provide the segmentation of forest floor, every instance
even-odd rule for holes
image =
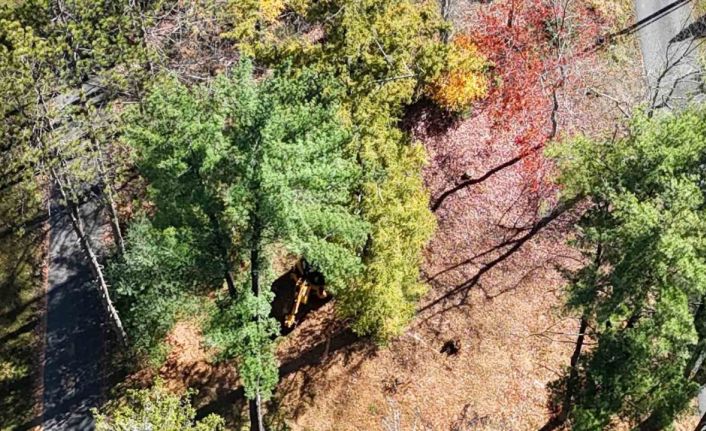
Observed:
[[[569,361],[579,322],[562,308],[564,280],[560,271],[579,266],[582,256],[568,245],[576,213],[565,213],[534,234],[531,227],[548,214],[556,201],[557,191],[549,182],[538,185],[528,179],[524,163],[515,163],[447,197],[437,211],[438,229],[426,251],[423,272],[431,287],[408,331],[383,348],[354,336],[335,319],[332,302],[310,313],[279,346],[281,380],[270,408],[271,429],[314,430],[529,430],[538,428],[548,419],[548,385],[558,377]],[[644,96],[641,57],[634,39],[630,39],[583,64],[576,64],[581,86],[566,88],[560,95],[559,123],[562,134],[585,133],[599,135],[613,132],[612,125]],[[465,174],[471,178],[479,177],[519,155],[517,146],[497,135],[487,114],[482,109],[440,130],[435,113],[420,103],[406,122],[411,133],[426,146],[430,158],[424,174],[433,201]],[[246,411],[237,382],[224,383],[235,371],[210,365],[200,348],[198,330],[179,327],[171,334],[172,345],[189,354],[174,353],[159,374],[175,385],[186,382],[202,391],[197,400],[200,415],[216,411],[239,423]],[[440,351],[449,340],[461,348],[453,355]],[[607,97],[586,96],[588,87],[601,94]],[[549,177],[552,166],[544,159]],[[521,248],[511,251],[522,240]]]
[[[44,228],[37,228],[22,235],[16,236],[10,233],[0,235],[0,250],[0,395],[0,430],[29,429],[41,423],[40,399],[41,395],[38,391],[42,377],[38,359],[41,355],[43,335],[44,289],[45,269],[42,264],[46,246]]]
[[[543,226],[556,203],[558,190],[551,183],[551,161],[540,156],[545,179],[538,182],[528,176],[528,168],[522,161],[503,167],[520,153],[510,134],[502,135],[482,108],[453,123],[441,126],[434,111],[420,104],[410,111],[405,127],[427,148],[429,162],[424,174],[433,202],[462,177],[484,179],[448,195],[436,211],[438,228],[425,253],[423,273],[431,287],[415,319],[404,334],[382,348],[355,336],[335,317],[332,302],[312,311],[279,345],[280,383],[269,406],[268,429],[304,431],[347,430],[537,430],[548,418],[549,386],[569,363],[579,321],[564,308],[563,271],[579,267],[583,257],[567,243],[576,233],[571,229],[581,209],[562,214]],[[638,40],[632,37],[574,64],[570,72],[578,77],[559,92],[558,126],[560,138],[582,133],[610,138],[633,108],[647,97]],[[201,343],[198,325],[183,321],[170,333],[169,342],[175,348],[158,375],[176,390],[189,386],[200,390],[196,400],[200,416],[213,412],[225,415],[232,424],[242,423],[248,412],[232,366],[211,364]],[[628,0],[605,0],[595,2],[614,17],[614,30],[631,23],[632,3]],[[459,30],[469,24],[471,9],[452,11]],[[456,354],[441,352],[448,341],[460,348]]]

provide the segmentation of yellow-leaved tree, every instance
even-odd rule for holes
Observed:
[[[427,92],[433,101],[452,112],[460,112],[468,108],[472,103],[481,99],[486,96],[489,88],[489,81],[487,72],[491,64],[467,35],[458,35],[453,40],[450,45],[446,68],[438,77],[427,86]]]

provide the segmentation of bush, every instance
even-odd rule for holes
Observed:
[[[217,431],[224,430],[224,420],[213,413],[200,421],[195,421],[196,411],[191,405],[188,399],[190,393],[180,396],[171,393],[158,381],[152,388],[140,390],[129,390],[124,398],[110,403],[103,409],[104,413],[100,413],[94,408],[93,412],[96,422],[96,431],[134,431],[138,430],[153,431]]]

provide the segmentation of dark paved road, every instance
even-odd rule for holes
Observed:
[[[89,409],[98,406],[101,397],[102,379],[101,363],[105,349],[105,341],[108,331],[97,289],[91,281],[90,270],[69,219],[55,208],[52,210],[50,235],[46,340],[46,356],[44,370],[44,414],[43,423],[45,431],[64,430],[93,430],[93,424]],[[98,238],[102,229],[99,214],[95,207],[87,204],[82,207],[87,232],[91,232],[93,237]]]

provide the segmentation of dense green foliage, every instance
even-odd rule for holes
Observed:
[[[305,70],[297,79],[282,78],[279,73],[259,85],[253,78],[250,66],[243,64],[229,76],[220,77],[211,84],[190,89],[171,79],[165,79],[148,97],[125,136],[138,152],[138,165],[150,183],[150,191],[157,208],[156,225],[191,229],[203,250],[214,251],[213,259],[220,264],[212,274],[221,274],[234,268],[243,268],[238,278],[239,287],[222,306],[222,313],[214,319],[212,340],[220,346],[224,356],[240,358],[240,375],[250,397],[257,391],[267,398],[277,378],[272,339],[278,332],[277,324],[269,316],[271,296],[268,285],[274,280],[268,256],[277,248],[305,258],[326,276],[328,286],[335,293],[346,287],[346,279],[361,271],[359,255],[368,231],[367,224],[352,210],[353,192],[359,185],[361,174],[350,147],[349,133],[339,120],[339,107],[329,88],[321,88],[327,79]]]
[[[125,317],[124,324],[133,341],[133,347],[137,353],[146,355],[153,363],[160,364],[166,352],[162,343],[167,333],[172,327],[178,317],[183,317],[198,308],[198,297],[210,287],[218,286],[221,279],[214,276],[217,272],[213,267],[213,261],[207,256],[199,255],[207,248],[197,242],[198,238],[186,228],[179,229],[171,227],[160,229],[153,227],[146,219],[139,219],[131,224],[127,240],[128,246],[126,254],[115,260],[108,268],[108,274],[115,292],[116,305]]]
[[[456,38],[450,46],[442,41],[449,27],[440,17],[436,0],[203,0],[198,2],[101,0],[15,0],[0,4],[0,236],[7,248],[0,253],[1,316],[0,387],[3,391],[1,420],[19,426],[30,419],[30,391],[14,389],[32,378],[28,357],[33,354],[35,306],[31,305],[41,234],[25,231],[40,224],[39,209],[46,190],[67,189],[62,204],[77,206],[96,187],[110,195],[132,161],[148,185],[146,210],[129,224],[126,252],[112,260],[107,272],[135,352],[158,363],[165,357],[164,338],[179,318],[202,318],[205,339],[223,360],[235,359],[247,398],[270,397],[279,377],[275,352],[280,326],[270,315],[276,256],[305,260],[324,275],[340,316],[351,320],[354,331],[384,343],[404,331],[427,287],[420,279],[421,252],[435,227],[421,173],[427,154],[399,126],[406,107],[425,95],[449,110],[461,112],[488,91],[487,63],[471,38]],[[574,430],[606,429],[621,421],[643,430],[669,427],[706,382],[706,217],[706,109],[691,109],[681,114],[634,118],[627,137],[605,143],[582,137],[555,151],[566,201],[588,200],[576,242],[589,264],[569,275],[568,310],[581,316],[588,331],[567,374],[554,386]],[[152,390],[132,392],[97,416],[99,429],[217,430],[224,426],[218,417],[195,423],[193,407],[157,384]],[[203,40],[219,39],[212,76],[190,75],[190,64],[170,71],[172,48],[184,56],[199,43],[181,45],[183,35],[210,32]],[[138,102],[131,108],[110,105],[116,100]],[[252,57],[255,67],[245,60],[232,67],[238,57]],[[120,228],[112,200],[112,223]],[[510,43],[508,53],[526,53]],[[102,89],[82,87],[89,80]]]
[[[411,317],[416,303],[427,287],[419,281],[420,252],[434,229],[433,217],[428,208],[428,198],[420,175],[425,157],[423,148],[412,142],[397,128],[402,108],[419,96],[426,83],[438,77],[445,65],[448,49],[440,37],[446,26],[439,16],[437,3],[433,1],[373,1],[350,2],[333,0],[324,2],[292,1],[278,7],[293,12],[303,23],[299,27],[306,29],[320,28],[325,37],[315,41],[306,33],[259,21],[261,42],[249,45],[262,61],[270,62],[289,57],[293,63],[336,77],[343,85],[342,107],[353,131],[353,144],[364,173],[360,209],[364,218],[373,227],[363,258],[367,269],[348,281],[350,287],[338,296],[338,308],[342,315],[354,318],[354,330],[384,341],[399,334]],[[269,36],[268,31],[275,32],[281,44],[267,43]]]
[[[398,128],[405,106],[416,100],[443,73],[449,50],[440,37],[447,29],[433,0],[311,2],[306,0],[194,2],[193,9],[203,8],[217,16],[225,37],[269,71],[254,77],[253,67],[240,65],[198,85],[189,84],[189,72],[156,73],[171,64],[155,54],[171,43],[159,39],[161,34],[174,35],[171,22],[145,40],[154,19],[179,20],[183,5],[168,1],[25,0],[0,5],[0,85],[2,121],[2,190],[11,190],[14,212],[38,203],[47,177],[71,185],[73,203],[91,197],[83,192],[97,184],[108,193],[133,159],[123,157],[123,143],[135,152],[137,168],[149,185],[149,211],[129,225],[126,253],[113,259],[108,271],[112,289],[136,352],[157,361],[164,356],[163,339],[176,320],[203,304],[208,292],[220,292],[205,334],[223,359],[236,358],[247,395],[268,397],[278,378],[274,352],[279,326],[269,317],[274,255],[304,258],[326,276],[326,289],[335,295],[340,316],[353,319],[353,329],[384,342],[399,334],[413,316],[416,304],[427,287],[419,278],[421,251],[435,228],[421,174],[426,152]],[[116,97],[140,102],[119,121],[108,108]],[[102,84],[101,97],[94,100],[78,89],[88,79]],[[64,140],[61,125],[70,123],[83,133]],[[59,95],[75,95],[73,106],[61,106],[52,100]],[[109,173],[99,159],[110,159]]]
[[[428,208],[428,197],[423,185],[421,170],[425,155],[423,148],[409,141],[397,126],[402,107],[413,100],[418,89],[441,70],[446,48],[438,40],[444,26],[438,15],[435,2],[360,2],[353,7],[346,7],[340,2],[328,2],[325,9],[311,12],[325,22],[326,42],[314,49],[315,66],[340,76],[347,86],[348,114],[354,127],[358,154],[365,173],[361,204],[364,217],[373,226],[365,256],[366,271],[352,282],[355,287],[341,297],[339,308],[345,316],[354,317],[354,329],[384,341],[400,333],[413,314],[414,306],[427,287],[419,281],[420,254],[434,227],[433,217]],[[329,22],[323,17],[333,17]]]
[[[76,134],[70,139],[62,139],[66,132],[64,126],[79,110],[68,106],[68,101],[83,99],[75,85],[91,74],[105,74],[108,68],[119,67],[122,81],[111,79],[111,87],[127,89],[126,82],[134,83],[128,64],[143,56],[140,37],[135,37],[138,22],[126,2],[16,0],[0,2],[0,127],[0,236],[3,247],[0,257],[0,288],[3,298],[0,361],[1,424],[3,428],[27,428],[35,414],[35,375],[38,369],[36,345],[41,335],[35,328],[40,310],[43,285],[39,259],[46,239],[44,229],[45,199],[52,188],[52,179],[62,178],[69,192],[68,200],[84,199],[81,189],[85,183],[92,184],[96,176],[94,146]],[[84,113],[80,121],[93,125],[98,122]],[[76,103],[85,107],[87,103]]]
[[[112,402],[101,408],[100,412],[94,411],[97,431],[124,431],[143,430],[166,431],[217,431],[225,429],[223,419],[215,415],[210,415],[199,421],[195,420],[196,412],[189,402],[189,393],[181,397],[170,392],[158,382],[152,388],[140,390],[128,390],[124,398]]]
[[[35,177],[39,160],[47,157],[45,149],[36,145],[35,128],[42,125],[43,117],[39,114],[41,106],[37,96],[48,94],[55,83],[52,79],[51,68],[56,57],[50,45],[36,35],[32,28],[23,28],[18,22],[0,19],[0,60],[0,90],[3,100],[0,104],[0,113],[3,119],[0,123],[0,174],[0,187],[5,202],[16,199],[23,204],[5,206],[2,211],[17,211],[13,213],[3,214],[3,219],[15,226],[21,226],[27,219],[27,214],[22,213],[24,208],[32,208],[39,203],[41,197]]]
[[[0,192],[6,200],[17,200],[17,205],[10,206],[19,212],[8,218],[17,228],[27,220],[21,212],[36,205],[41,197],[39,191],[53,169],[66,180],[76,185],[96,181],[95,156],[80,158],[84,154],[96,151],[95,145],[78,133],[69,134],[64,126],[71,121],[85,124],[79,129],[88,135],[88,128],[97,129],[103,126],[95,110],[76,87],[90,76],[104,83],[104,92],[107,87],[123,90],[136,86],[144,78],[144,74],[133,72],[142,68],[147,52],[138,36],[140,20],[136,18],[141,11],[125,2],[113,1],[102,2],[98,5],[92,1],[52,2],[44,0],[30,0],[0,5],[0,110],[2,117],[0,123]]]
[[[93,0],[52,1],[48,0],[26,0],[13,5],[0,6],[0,20],[6,19],[25,29],[31,29],[35,35],[50,47],[55,55],[51,64],[53,73],[65,83],[74,85],[84,81],[90,77],[105,75],[105,82],[115,89],[128,89],[132,85],[136,85],[144,75],[141,69],[150,62],[148,52],[142,40],[142,33],[150,17],[149,11],[159,8],[161,1],[131,2],[112,0],[97,2]],[[60,88],[54,86],[53,90],[59,92]],[[120,70],[110,70],[116,66]]]
[[[706,158],[706,110],[694,109],[675,115],[664,115],[656,119],[639,116],[632,122],[629,138],[606,142],[579,139],[560,151],[561,180],[567,196],[587,196],[592,204],[581,220],[579,244],[592,264],[571,275],[568,306],[587,318],[589,329],[588,336],[596,344],[582,353],[578,366],[578,375],[572,385],[574,407],[569,416],[576,430],[606,429],[616,417],[651,430],[666,427],[686,408],[704,380],[703,363],[705,339],[704,315],[706,288],[706,215],[704,211],[704,162]]]

